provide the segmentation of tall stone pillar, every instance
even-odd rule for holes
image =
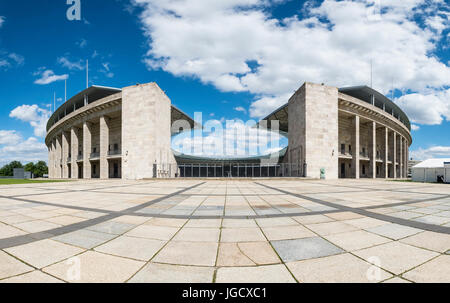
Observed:
[[[405,141],[405,161],[406,159],[405,168],[405,172],[406,172],[405,176],[407,177],[408,176],[409,156],[409,143],[406,139]]]
[[[403,168],[404,170],[403,155],[403,141],[404,141],[402,136],[400,136],[399,139],[399,157],[400,155],[399,164],[399,168],[400,178],[404,178],[404,173]]]
[[[353,130],[352,143],[353,149],[352,164],[353,176],[357,179],[361,178],[360,177],[360,120],[359,116],[355,116],[353,119]]]
[[[109,149],[109,118],[104,116],[100,117],[100,178],[103,179],[108,179],[109,177],[108,153]]]
[[[376,177],[376,165],[377,161],[376,156],[376,144],[377,140],[376,135],[376,122],[373,121],[371,124],[372,136],[372,138],[369,144],[370,162],[369,164],[370,176],[375,179]]]
[[[307,177],[321,178],[321,168],[325,169],[326,179],[338,179],[338,173],[339,140],[338,125],[338,89],[334,87],[309,83],[307,82],[290,98],[288,110],[289,128],[289,149],[294,151],[303,151],[304,159],[307,165]],[[291,162],[295,163],[299,152],[292,154]]]
[[[78,173],[78,166],[77,162],[78,158],[79,146],[78,129],[72,126],[71,131],[71,178],[73,179],[77,179],[79,178]]]
[[[397,177],[397,134],[394,130],[393,132],[393,178],[396,179]]]
[[[56,173],[56,139],[52,139],[52,144],[51,142],[52,150],[52,155],[51,172],[51,178],[57,178]]]
[[[84,122],[83,125],[83,178],[86,179],[91,179],[92,175],[91,173],[91,169],[90,156],[92,148],[92,143],[91,126],[89,122]]]
[[[69,135],[67,132],[63,131],[62,136],[62,178],[67,179],[69,176],[69,172],[68,161],[70,145],[69,144]]]
[[[387,179],[389,175],[389,166],[388,162],[389,158],[388,156],[389,152],[389,131],[387,127],[385,127],[385,144],[384,161],[384,168],[385,178]]]
[[[56,138],[56,153],[57,151],[56,160],[56,174],[55,174],[58,179],[62,178],[62,134],[58,134]]]
[[[51,142],[48,146],[48,165],[49,173],[48,171],[49,177],[49,178],[53,178],[53,153],[52,144]]]
[[[139,85],[123,88],[122,93],[122,179],[142,179],[154,177],[154,164],[176,163],[171,147],[171,101],[159,87],[156,83],[150,83]]]

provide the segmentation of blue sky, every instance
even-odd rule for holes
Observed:
[[[45,159],[44,128],[55,92],[60,106],[64,96],[64,79],[68,78],[68,98],[85,88],[85,60],[89,60],[90,84],[118,87],[155,81],[179,108],[193,116],[195,111],[203,113],[203,119],[257,119],[284,103],[303,82],[308,81],[340,86],[370,84],[370,60],[374,63],[374,88],[390,96],[393,84],[395,101],[407,112],[414,124],[412,155],[419,158],[450,156],[450,67],[449,4],[444,1],[409,0],[345,1],[249,0],[221,0],[213,1],[191,0],[81,0],[81,21],[68,21],[66,0],[0,1],[0,81],[2,88],[0,95],[0,164],[16,158],[24,162]]]

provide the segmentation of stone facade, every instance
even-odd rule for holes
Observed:
[[[306,83],[289,99],[289,155],[291,163],[301,163],[306,162],[307,166],[307,177],[320,178],[322,169],[324,169],[326,178],[335,179],[338,177],[338,101],[338,88],[310,83]]]
[[[157,85],[156,83],[148,83],[150,84],[138,85],[124,88],[122,94],[122,168],[123,178],[128,179],[140,179],[158,177],[159,172],[153,166],[159,164],[176,163],[171,148],[171,101]]]

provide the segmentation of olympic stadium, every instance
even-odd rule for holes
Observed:
[[[183,153],[173,149],[172,141],[181,131],[203,128],[200,124],[176,107],[156,83],[140,84],[120,89],[97,86],[89,87],[68,100],[55,111],[48,121],[46,143],[49,153],[49,177],[57,179],[87,179],[96,178],[105,179],[120,178],[130,180],[157,178],[213,178],[236,177],[243,178],[282,177],[300,177],[330,179],[347,178],[403,178],[407,176],[408,150],[412,142],[410,121],[405,113],[391,100],[379,92],[366,86],[340,88],[305,82],[284,105],[259,121],[255,127],[282,134],[287,138],[287,144],[277,151],[253,156],[212,156]]]

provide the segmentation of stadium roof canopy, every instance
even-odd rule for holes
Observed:
[[[52,126],[60,120],[69,114],[80,108],[84,107],[86,105],[91,104],[106,97],[123,92],[121,89],[109,87],[99,86],[92,86],[82,91],[68,100],[57,109],[52,115],[49,120],[47,124],[47,131],[49,131]],[[194,120],[182,111],[173,105],[172,104],[171,113],[171,118],[172,122],[179,120],[187,120],[193,129],[194,125]]]
[[[393,116],[400,121],[411,131],[411,125],[408,117],[395,103],[385,96],[377,91],[367,86],[355,86],[353,87],[340,88],[338,92],[351,96],[373,105],[383,110]],[[262,121],[267,121],[267,128],[272,129],[272,121],[279,120],[279,130],[281,131],[288,132],[288,103],[284,104],[284,105],[277,109],[259,122],[260,125]],[[372,104],[372,100],[375,102]],[[373,95],[374,99],[372,97]]]
[[[182,154],[174,150],[172,150],[178,163],[182,164],[186,163],[190,164],[203,163],[217,164],[228,163],[259,163],[263,160],[283,158],[285,155],[287,150],[287,146],[279,151],[268,155],[264,155],[249,157],[225,157],[203,156],[197,156]]]

